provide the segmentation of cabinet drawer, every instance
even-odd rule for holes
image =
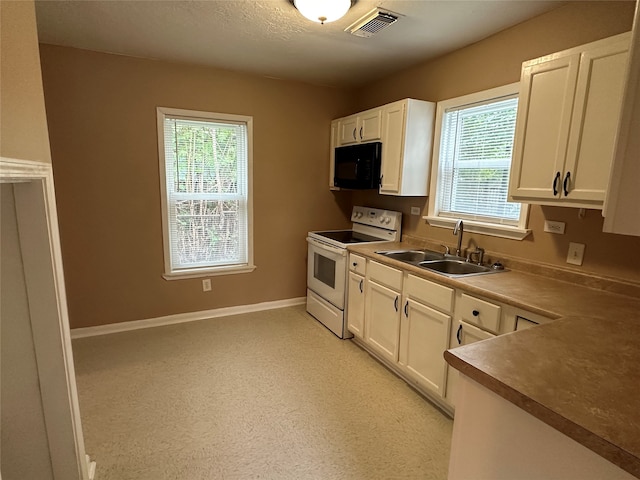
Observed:
[[[450,288],[413,275],[409,274],[406,281],[405,290],[408,296],[413,299],[421,302],[445,312],[451,312],[454,298],[454,290]]]
[[[469,323],[480,327],[484,329],[495,333],[499,333],[501,313],[501,307],[496,305],[462,293],[459,303],[459,312],[461,319]]]
[[[366,271],[366,259],[356,254],[350,253],[349,258],[349,269],[352,271],[357,273],[361,275],[365,275]]]
[[[395,290],[400,291],[402,288],[402,282],[403,272],[394,268],[383,265],[374,261],[371,261],[368,266],[367,271],[367,277],[371,280]]]

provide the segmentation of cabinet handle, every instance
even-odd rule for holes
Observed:
[[[480,313],[478,310],[473,310],[472,313],[473,316],[478,317]]]
[[[456,336],[459,345],[460,344],[462,343],[461,337],[462,329],[462,325],[459,325],[459,327],[457,331]]]
[[[363,137],[363,127],[360,127],[360,138],[362,141]]]
[[[394,301],[394,307],[396,312],[398,312],[398,302],[399,298],[397,295]]]
[[[563,183],[563,188],[565,197],[568,196],[569,192],[568,189],[568,185],[570,178],[570,172],[567,172]]]
[[[557,184],[560,179],[561,175],[562,174],[558,171],[553,181],[552,187],[554,196],[557,196],[558,194]]]
[[[354,140],[357,140],[356,133],[356,129],[357,131],[356,127],[354,127],[353,132],[353,136]]]
[[[363,294],[363,280],[361,280],[359,286],[361,294],[362,292]]]
[[[381,175],[380,178],[379,185],[382,186],[383,180],[383,175]]]
[[[408,299],[407,301],[404,308],[404,312],[406,317],[408,318],[408,308],[409,304],[408,303]]]

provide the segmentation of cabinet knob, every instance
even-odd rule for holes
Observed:
[[[358,265],[357,262],[353,262],[352,265],[355,267]]]
[[[478,317],[480,313],[478,310],[473,310],[472,313],[473,316]]]

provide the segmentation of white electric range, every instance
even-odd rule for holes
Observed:
[[[354,335],[348,332],[345,315],[346,293],[346,281],[348,273],[347,246],[351,244],[364,243],[399,241],[401,236],[401,225],[402,213],[354,205],[351,217],[353,225],[351,230],[317,231],[308,233],[307,311],[340,338],[350,338]]]

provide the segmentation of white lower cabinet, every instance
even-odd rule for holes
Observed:
[[[396,362],[398,357],[400,315],[400,302],[401,294],[370,279],[367,284],[365,312],[365,341],[388,361]]]
[[[397,372],[408,382],[437,401],[442,402],[445,394],[447,375],[447,366],[442,354],[449,346],[449,336],[454,293],[453,289],[438,284],[370,260],[366,269],[365,292],[364,335],[362,340],[365,347]],[[350,283],[350,289],[358,289],[357,278],[354,274]],[[353,299],[349,301],[357,302],[357,291]],[[357,329],[349,327],[355,334]]]
[[[364,334],[364,323],[365,301],[364,286],[365,278],[357,273],[350,271],[348,281],[347,314],[347,326],[349,331],[359,338],[363,338]]]
[[[347,312],[348,328],[355,336],[356,341],[405,380],[450,413],[454,410],[458,372],[448,366],[443,356],[445,350],[487,339],[523,328],[525,320],[531,326],[552,321],[537,314],[522,311],[515,307],[490,301],[444,285],[357,255],[351,253],[349,259],[349,269]]]
[[[440,397],[444,397],[447,367],[442,353],[449,347],[449,334],[451,322],[451,316],[437,311],[425,305],[410,298],[405,298],[400,333],[399,363],[408,377],[416,381],[419,386],[427,389]]]

